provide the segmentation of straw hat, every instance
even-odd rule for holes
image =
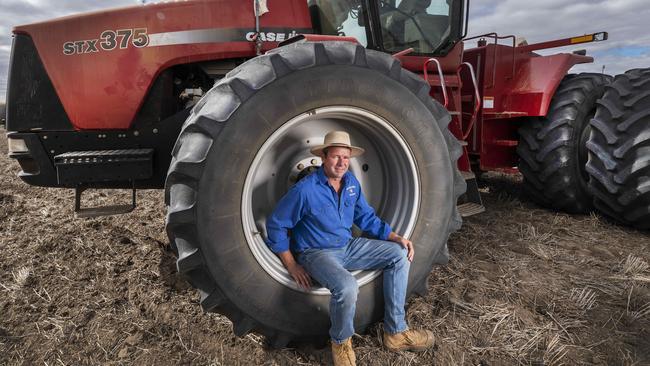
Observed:
[[[324,144],[315,147],[310,150],[311,153],[315,155],[320,156],[323,150],[324,149],[330,147],[345,147],[351,149],[350,157],[354,157],[363,154],[365,150],[362,148],[351,145],[350,141],[350,137],[348,133],[343,131],[331,131],[326,134],[324,138]]]

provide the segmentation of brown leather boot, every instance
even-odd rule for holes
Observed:
[[[408,330],[400,333],[390,334],[384,331],[383,340],[384,346],[391,351],[403,351],[407,350],[414,351],[423,351],[433,346],[434,342],[434,336],[432,332],[427,330],[412,330]]]
[[[352,346],[351,338],[349,338],[340,344],[335,343],[337,342],[332,341],[332,353],[333,361],[335,366],[356,366],[356,360],[354,352]]]

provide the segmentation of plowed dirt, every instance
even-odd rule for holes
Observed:
[[[462,229],[449,240],[451,263],[434,269],[429,278],[429,295],[409,300],[408,319],[412,327],[425,327],[435,331],[437,347],[422,353],[390,353],[380,347],[381,324],[374,326],[365,334],[353,338],[359,365],[451,365],[650,364],[650,235],[612,224],[597,216],[566,215],[541,209],[519,197],[518,176],[489,175],[481,182],[487,212],[467,219]],[[138,191],[139,206],[133,214],[92,219],[80,219],[73,217],[73,191],[32,187],[20,182],[17,163],[6,157],[6,139],[0,137],[0,346],[0,364],[44,364],[48,365],[115,364],[315,365],[332,363],[328,348],[267,349],[263,338],[252,333],[240,339],[233,335],[230,320],[217,314],[203,314],[198,304],[198,296],[176,272],[174,256],[169,249],[164,227],[165,210],[162,191]],[[91,197],[100,201],[107,198],[98,192]]]

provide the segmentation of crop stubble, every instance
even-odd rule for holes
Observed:
[[[381,324],[371,327],[366,334],[353,337],[359,365],[566,364],[650,364],[650,237],[645,233],[611,224],[598,216],[565,215],[540,209],[520,198],[518,177],[492,174],[483,179],[481,188],[488,212],[465,220],[464,227],[449,240],[451,259],[449,265],[435,268],[429,278],[429,295],[409,300],[408,320],[412,327],[427,327],[435,332],[437,347],[423,353],[389,353],[381,348]],[[0,138],[0,285],[0,364],[136,364],[313,365],[331,362],[328,348],[301,347],[281,350],[266,349],[263,338],[252,333],[242,338],[234,337],[229,320],[217,314],[202,314],[197,295],[177,273],[164,230],[165,211],[162,191],[138,191],[139,206],[133,214],[91,219],[74,219],[72,207],[73,191],[26,186],[16,175],[20,167],[6,156],[6,139]],[[96,203],[111,199],[107,194],[95,191],[90,198]]]

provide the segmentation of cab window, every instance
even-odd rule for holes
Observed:
[[[309,9],[315,30],[318,34],[345,36],[355,37],[364,47],[367,46],[367,34],[366,36],[364,9],[360,0],[308,0]]]
[[[449,39],[451,31],[451,0],[379,0],[379,7],[383,50],[390,52],[397,52],[409,48],[413,48],[415,53],[428,54],[433,53],[441,47]]]

